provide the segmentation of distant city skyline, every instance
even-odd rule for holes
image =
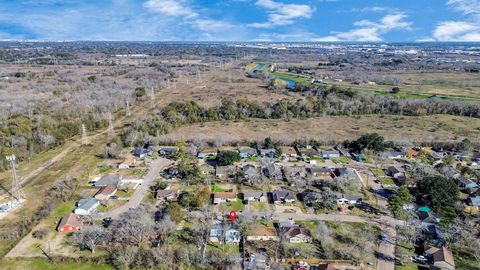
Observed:
[[[0,5],[0,40],[87,40],[144,41],[298,41],[319,42],[323,41],[380,42],[463,41],[480,41],[480,0],[407,0],[401,1],[385,0],[381,1],[367,0],[227,0],[96,0],[46,0],[42,1],[20,0],[4,0]]]

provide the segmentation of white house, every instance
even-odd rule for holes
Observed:
[[[101,202],[94,198],[91,198],[87,199],[82,199],[77,203],[77,207],[74,211],[75,214],[80,215],[91,215],[96,209],[100,204],[100,203]]]

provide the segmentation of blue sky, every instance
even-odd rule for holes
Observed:
[[[480,41],[480,0],[305,0],[118,0],[0,0],[0,39],[94,40],[171,41],[366,41],[378,42],[429,41]]]

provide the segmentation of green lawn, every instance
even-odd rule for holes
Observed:
[[[220,187],[221,186],[217,183],[213,183],[211,188],[212,190],[212,192],[225,192],[226,190]]]
[[[245,160],[248,162],[257,162],[259,160],[259,156],[256,155],[254,156],[249,157]]]
[[[95,264],[83,262],[79,263],[73,262],[64,262],[52,264],[46,260],[41,259],[25,260],[4,260],[6,259],[0,261],[1,269],[4,270],[21,270],[25,269],[34,270],[88,270],[92,269],[99,270],[111,270],[116,269],[110,265],[102,264]]]
[[[350,159],[344,156],[338,158],[334,158],[330,159],[336,164],[346,164],[350,163]]]
[[[378,168],[372,168],[371,170],[373,174],[377,177],[384,177],[386,176],[384,171],[382,169]]]
[[[396,265],[395,268],[397,270],[418,270],[418,265],[414,263],[410,263],[402,266],[400,265]]]
[[[243,202],[239,199],[238,199],[234,202],[228,202],[225,204],[228,209],[236,211],[236,212],[243,211],[244,207],[244,206]]]
[[[379,179],[381,184],[386,185],[394,185],[395,183],[393,179],[386,177],[381,178]]]
[[[61,219],[64,215],[72,212],[75,208],[76,201],[68,201],[62,203],[52,212],[51,216],[52,218],[57,220]]]

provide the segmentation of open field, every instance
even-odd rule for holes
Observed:
[[[403,72],[381,73],[375,74],[379,77],[386,77],[397,78],[401,83],[399,86],[401,91],[395,94],[389,93],[393,86],[378,84],[373,85],[365,84],[359,85],[343,80],[342,82],[324,81],[329,85],[338,85],[355,91],[364,92],[370,92],[379,95],[385,95],[411,99],[424,99],[435,95],[446,99],[463,100],[480,102],[480,77],[478,74],[453,72],[429,72],[413,73]],[[306,85],[310,85],[311,81],[310,76],[283,71],[269,72],[271,71],[263,71],[282,79],[289,80]],[[327,76],[332,76],[331,72],[325,72],[316,69],[314,78],[320,78]],[[252,66],[247,66],[246,71],[247,69]]]
[[[368,115],[359,117],[333,116],[308,119],[293,119],[289,121],[279,120],[264,120],[259,119],[233,122],[235,121],[216,122],[197,124],[180,127],[162,138],[168,140],[187,140],[202,139],[206,141],[236,142],[243,141],[261,140],[268,136],[283,142],[290,142],[296,139],[313,139],[329,141],[342,141],[346,139],[354,139],[365,133],[376,132],[384,136],[387,140],[402,141],[443,141],[460,140],[466,137],[474,141],[480,141],[480,119],[441,115],[415,117],[387,115],[383,116]]]
[[[221,70],[211,70],[203,73],[201,83],[195,76],[191,76],[188,81],[183,79],[177,81],[169,88],[164,88],[159,90],[156,95],[160,97],[157,103],[160,106],[164,106],[172,102],[188,101],[192,100],[203,106],[210,106],[219,105],[223,99],[237,100],[240,99],[247,99],[259,102],[270,102],[285,99],[295,100],[302,97],[300,95],[291,93],[284,93],[277,91],[271,91],[264,87],[264,82],[258,79],[246,77],[243,69],[232,67],[230,65]]]
[[[3,270],[21,270],[25,269],[36,270],[87,270],[91,269],[102,270],[107,270],[114,269],[112,266],[104,264],[97,264],[82,262],[64,262],[53,264],[43,259],[33,259],[31,260],[1,260],[0,263]]]

